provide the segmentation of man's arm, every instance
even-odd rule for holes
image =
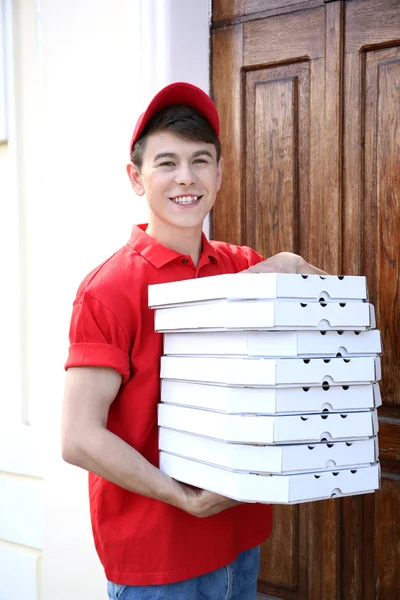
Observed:
[[[106,428],[108,413],[110,407],[117,394],[121,384],[121,375],[112,369],[96,367],[69,368],[67,374],[63,407],[62,430],[62,455],[65,461],[94,473],[130,491],[168,503],[195,516],[204,517],[216,514],[239,503],[210,492],[194,490],[174,480],[149,463],[140,453]]]
[[[246,273],[287,273],[314,274],[327,275],[327,273],[310,264],[300,256],[289,252],[282,252],[271,257],[264,261],[260,262],[244,271]]]

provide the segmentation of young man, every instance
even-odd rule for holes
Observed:
[[[262,257],[250,248],[208,241],[202,233],[203,221],[213,206],[221,183],[223,167],[219,137],[219,121],[215,105],[203,91],[187,83],[176,83],[160,90],[138,121],[131,141],[131,161],[126,168],[135,194],[146,195],[149,208],[149,224],[134,227],[129,243],[86,277],[79,289],[73,308],[63,416],[63,458],[89,471],[91,515],[95,544],[106,573],[110,598],[119,600],[152,599],[194,600],[202,598],[212,600],[254,600],[259,563],[259,544],[269,537],[272,526],[272,506],[239,503],[210,492],[194,489],[170,478],[158,470],[157,405],[159,401],[159,365],[162,352],[162,335],[154,333],[154,315],[147,305],[149,284],[249,270],[322,273],[298,256],[284,252],[263,262]]]

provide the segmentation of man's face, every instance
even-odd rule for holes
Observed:
[[[204,219],[213,206],[221,184],[222,168],[222,158],[217,165],[215,145],[197,141],[184,140],[172,132],[164,131],[149,135],[143,157],[142,167],[140,172],[134,167],[128,168],[128,173],[135,191],[140,195],[146,194],[147,201],[150,211],[149,222],[153,227],[162,226],[168,226],[174,228],[201,228]]]

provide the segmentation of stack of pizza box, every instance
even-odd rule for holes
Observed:
[[[377,435],[378,427],[376,408],[381,404],[379,389],[381,341],[379,331],[375,329],[374,308],[369,302],[365,277],[285,274],[238,273],[149,286],[149,306],[155,309],[155,330],[164,333],[164,355],[161,359],[161,402],[158,408],[160,468],[177,480],[245,502],[294,503],[372,492],[380,487]]]

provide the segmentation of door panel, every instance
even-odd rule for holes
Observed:
[[[363,244],[362,267],[368,278],[370,292],[375,301],[378,321],[381,325],[384,347],[392,350],[384,357],[382,375],[382,391],[385,403],[400,406],[400,346],[396,342],[400,313],[399,301],[400,293],[400,138],[400,47],[382,50],[370,50],[364,53],[364,85],[365,111],[363,115],[365,135],[364,166],[363,170],[364,188],[363,234],[368,243]]]
[[[218,0],[213,2],[213,24],[219,26],[225,26],[229,20],[234,21],[238,18],[244,21],[259,19],[265,17],[301,9],[309,8],[313,8],[317,6],[323,6],[325,0],[228,0]]]
[[[310,137],[309,133],[310,95],[310,66],[309,61],[245,72],[246,152],[246,169],[245,196],[251,200],[246,203],[246,242],[254,247],[260,248],[261,253],[266,256],[285,249],[294,252],[306,251],[305,245],[299,234],[308,229],[309,213],[309,165]]]
[[[400,528],[397,516],[400,497],[400,351],[396,339],[400,321],[400,125],[400,6],[397,0],[349,0],[314,4],[277,1],[267,4],[274,16],[268,16],[265,2],[254,0],[230,3],[214,0],[213,51],[213,94],[221,115],[223,153],[226,159],[225,180],[213,213],[213,237],[251,246],[267,256],[283,250],[295,251],[331,273],[366,274],[384,344],[382,392],[383,405],[379,411],[379,437],[383,487],[377,494],[292,506],[276,506],[273,536],[263,545],[259,591],[271,598],[306,600],[393,600],[400,597]]]
[[[298,546],[299,512],[297,506],[276,506],[274,509],[274,516],[275,522],[273,532],[269,541],[270,545],[274,548],[274,552],[263,552],[261,556],[261,566],[260,573],[262,574],[261,585],[268,584],[277,588],[285,587],[289,591],[294,592],[298,585],[298,576],[299,570],[297,550]],[[285,540],[284,546],[281,540]]]
[[[325,51],[324,46],[325,37],[324,33],[325,25],[325,8],[321,7],[316,9],[297,12],[249,22],[244,24],[244,66],[248,67],[264,65],[268,63],[280,63],[288,61],[292,62],[306,57],[312,59],[324,56]]]
[[[375,551],[378,577],[376,583],[376,597],[382,600],[393,600],[400,597],[400,573],[399,562],[400,550],[399,489],[399,481],[398,477],[392,479],[389,477],[384,477],[382,481],[382,489],[376,498],[376,521],[378,525],[376,530]]]
[[[293,7],[297,8],[306,1],[304,0],[269,0],[267,4],[264,0],[244,0],[244,14],[250,14],[263,11],[267,8],[270,9],[277,9],[290,6],[293,11]]]

